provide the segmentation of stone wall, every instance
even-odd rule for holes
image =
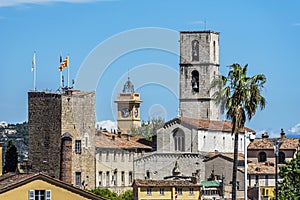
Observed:
[[[75,176],[76,172],[81,172],[81,182],[85,182],[87,188],[95,188],[95,150],[94,139],[96,130],[95,129],[95,92],[88,92],[72,91],[72,93],[67,93],[62,96],[62,122],[61,133],[63,134],[67,132],[72,135],[72,183],[76,186],[76,180]],[[81,152],[79,153],[75,151],[75,144],[76,140],[81,141]]]
[[[94,146],[95,128],[95,96],[94,92],[67,91],[65,94],[41,92],[28,92],[28,103],[29,155],[29,164],[32,164],[32,172],[44,172],[56,178],[62,177],[68,174],[72,175],[71,184],[76,185],[75,176],[76,172],[81,174],[80,180],[77,185],[81,187],[81,183],[84,181],[87,188],[95,188],[95,158],[94,154],[95,150]],[[61,145],[62,137],[66,133],[70,134],[72,141],[72,156],[62,155]],[[68,167],[63,167],[61,162],[62,160],[61,155],[65,158],[71,159],[71,162],[68,162]],[[81,141],[80,152],[75,152],[75,140]],[[61,175],[60,170],[65,170]]]
[[[219,34],[214,32],[206,31],[201,32],[181,32],[180,37],[180,115],[184,117],[199,119],[206,119],[219,120],[219,109],[212,100],[212,95],[214,91],[210,91],[211,82],[219,73]],[[197,72],[199,76],[198,78],[197,91],[193,90],[193,72]],[[194,45],[195,40],[198,44],[198,46],[195,50]],[[193,54],[198,54],[197,59],[193,58]]]
[[[158,179],[156,180],[162,179],[167,176],[172,176],[172,171],[175,166],[176,161],[178,164],[179,170],[183,176],[191,176],[194,174],[197,176],[198,180],[203,180],[205,173],[203,159],[204,161],[204,156],[200,154],[184,153],[158,153],[154,152],[156,153],[146,154],[141,157],[134,160],[134,173],[135,171],[134,178],[137,179],[143,179],[147,178],[154,179]],[[147,177],[147,173],[151,177]]]
[[[59,179],[60,171],[60,160],[61,138],[61,109],[62,111],[61,102],[61,95],[56,93],[36,92],[28,92],[28,129],[29,135],[28,146],[29,150],[28,151],[29,163],[32,167],[31,171],[36,173],[41,172],[45,172],[51,176]]]

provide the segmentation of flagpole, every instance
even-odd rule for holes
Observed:
[[[33,78],[33,91],[36,91],[36,51],[34,51],[33,59],[32,60],[32,64]]]
[[[68,90],[69,88],[69,83],[70,69],[69,71],[70,67],[70,63],[69,54],[68,56],[68,67],[67,65],[68,71],[68,77],[67,82],[68,80],[67,84]]]
[[[62,70],[60,70],[60,91],[62,91],[63,87],[62,73]]]
[[[36,67],[35,65],[34,72],[34,91],[36,91]]]

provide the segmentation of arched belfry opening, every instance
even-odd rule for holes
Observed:
[[[195,71],[192,71],[192,81],[191,79],[192,84],[192,88],[193,92],[194,92],[198,93],[199,91],[199,72],[197,70],[193,70]]]
[[[193,40],[192,43],[192,61],[199,61],[199,41],[197,40]]]

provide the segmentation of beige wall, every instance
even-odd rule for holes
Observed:
[[[84,200],[88,199],[81,196],[77,194],[75,194],[65,189],[56,186],[46,182],[42,180],[36,180],[29,183],[23,185],[19,187],[0,194],[0,199],[11,200],[17,200],[15,199],[22,200],[28,200],[28,194],[29,190],[51,190],[51,199],[56,200],[62,199],[69,200],[67,199],[76,200]]]

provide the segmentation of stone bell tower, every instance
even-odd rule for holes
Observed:
[[[210,85],[215,76],[219,74],[219,33],[210,31],[197,31],[195,32],[181,32],[180,35],[180,103],[180,115],[183,117],[205,120],[219,120],[219,108],[212,99],[213,91],[210,91]]]

